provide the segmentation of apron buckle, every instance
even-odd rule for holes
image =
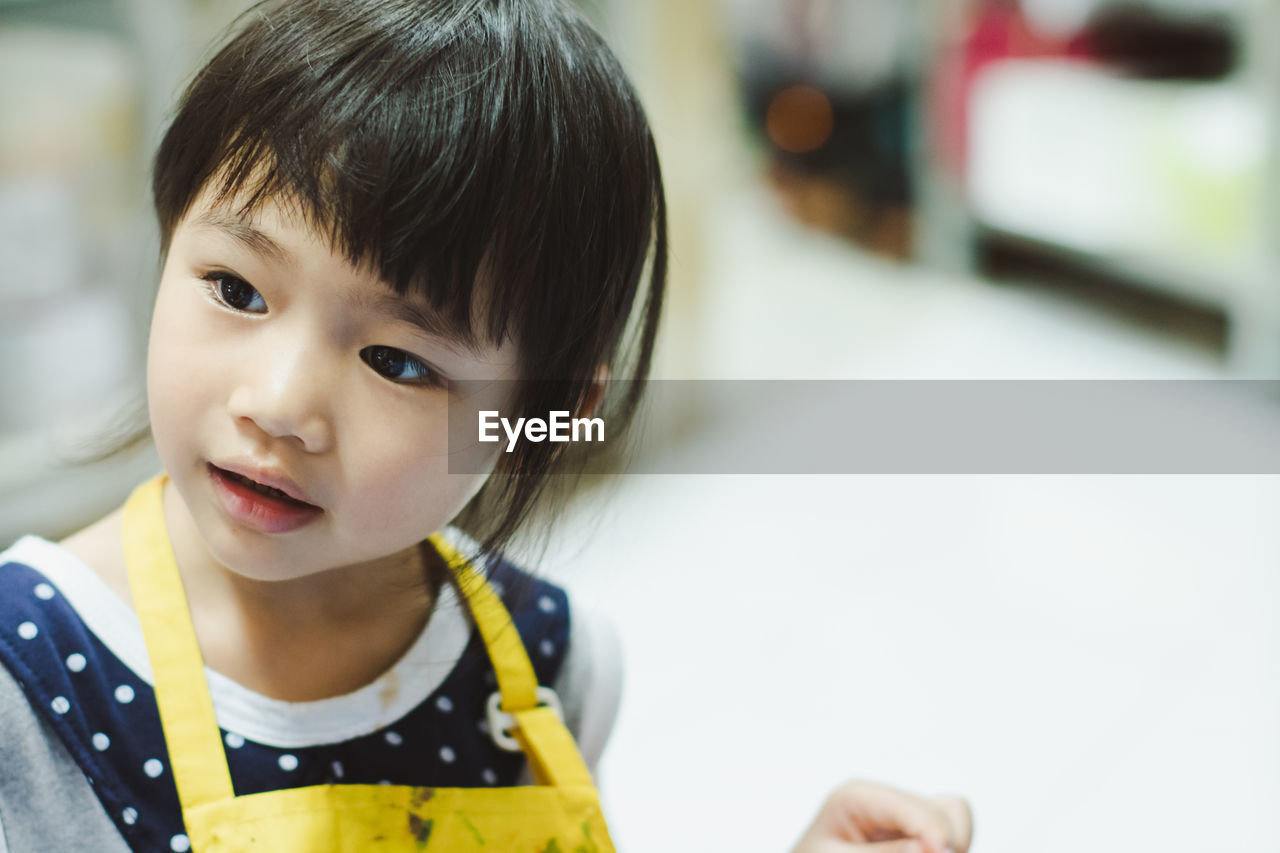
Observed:
[[[502,696],[501,691],[494,691],[487,700],[487,721],[490,735],[497,747],[510,752],[523,752],[522,748],[517,740],[508,733],[517,727],[516,719],[513,714],[502,711],[500,707]],[[563,709],[557,694],[550,687],[538,686],[535,692],[539,707],[549,707],[560,721],[564,723]]]

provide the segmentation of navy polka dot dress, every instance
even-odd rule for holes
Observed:
[[[39,570],[40,555],[70,556],[56,545],[27,536],[0,557],[0,660],[22,686],[32,706],[49,720],[133,851],[184,851],[189,850],[149,674],[125,662],[130,656],[101,639],[48,573]],[[500,750],[489,736],[484,705],[497,684],[482,639],[471,627],[461,653],[432,690],[402,715],[360,735],[337,741],[281,746],[259,742],[236,731],[221,730],[236,795],[327,783],[385,784],[442,787],[508,786],[517,784],[525,763],[524,755]],[[486,573],[510,611],[541,685],[553,686],[563,661],[569,634],[568,600],[564,591],[501,560]],[[224,715],[214,690],[220,724]]]

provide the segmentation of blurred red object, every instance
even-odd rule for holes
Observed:
[[[939,59],[933,70],[931,84],[935,114],[933,123],[937,133],[938,153],[945,167],[958,179],[965,173],[968,111],[968,99],[975,79],[984,67],[1001,59],[1043,57],[1092,59],[1087,38],[1083,32],[1060,38],[1052,38],[1038,33],[1027,23],[1017,0],[989,0],[977,4],[963,22],[959,33],[945,33]]]

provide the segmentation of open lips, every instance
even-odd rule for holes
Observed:
[[[294,498],[279,489],[259,483],[245,476],[211,465],[218,473],[227,479],[246,487],[259,494],[292,506],[320,509],[311,504]]]

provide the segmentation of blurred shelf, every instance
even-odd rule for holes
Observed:
[[[1062,247],[1093,263],[1186,299],[1218,307],[1229,306],[1261,261],[1262,203],[1258,186],[1265,164],[1268,141],[1264,106],[1252,91],[1234,81],[1218,83],[1168,83],[1121,78],[1088,63],[1055,60],[1007,60],[992,64],[979,78],[972,95],[968,195],[975,222],[995,230]]]
[[[1142,258],[1102,258],[1058,245],[982,227],[974,239],[979,266],[993,281],[1014,281],[1021,287],[1055,292],[1167,339],[1189,345],[1225,368],[1229,338],[1228,312],[1219,299],[1202,299],[1203,291],[1227,287],[1228,282],[1210,273],[1198,279],[1195,271]]]
[[[1269,191],[1274,182],[1278,144],[1274,104],[1266,96],[1278,83],[1251,65],[1215,82],[1157,81],[1123,77],[1093,63],[1051,58],[1002,60],[991,64],[977,77],[969,103],[968,167],[962,204],[969,225],[963,236],[970,242],[985,234],[1010,238],[1068,260],[1074,266],[1227,318],[1227,358],[1237,374],[1260,378],[1280,375],[1280,342],[1267,342],[1280,333],[1280,298],[1273,241],[1277,203]]]
[[[1008,244],[1018,244],[1030,252],[1040,254],[1050,261],[1060,261],[1064,267],[1094,272],[1103,277],[1162,299],[1172,300],[1191,309],[1220,314],[1230,311],[1234,293],[1240,288],[1244,273],[1230,274],[1219,267],[1182,263],[1152,254],[1099,254],[1035,234],[995,226],[979,221],[975,237],[980,243],[987,240]]]

